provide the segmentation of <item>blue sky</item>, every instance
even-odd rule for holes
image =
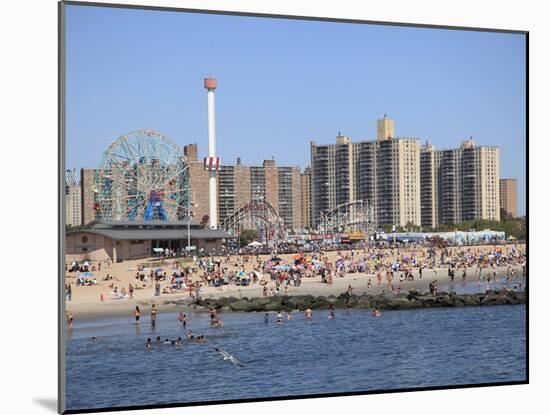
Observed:
[[[525,214],[525,124],[525,44],[523,35],[290,20],[77,6],[67,6],[67,168],[97,167],[107,145],[123,134],[142,128],[158,130],[181,145],[197,142],[201,157],[207,152],[207,127],[206,94],[202,84],[204,76],[218,77],[218,88],[216,96],[217,150],[224,163],[232,164],[239,155],[244,164],[259,164],[264,159],[274,157],[279,165],[309,165],[309,140],[331,144],[339,131],[357,141],[375,138],[376,120],[386,113],[396,122],[396,135],[421,138],[440,148],[454,148],[471,135],[480,145],[498,145],[501,150],[501,177],[518,178],[518,213]]]

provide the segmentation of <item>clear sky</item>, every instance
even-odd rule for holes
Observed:
[[[309,141],[333,144],[338,131],[356,141],[376,138],[376,119],[386,114],[396,122],[396,136],[417,137],[441,149],[458,147],[461,141],[471,136],[479,145],[498,145],[501,150],[501,178],[518,178],[518,213],[525,214],[526,167],[525,106],[525,44],[524,35],[292,20],[77,6],[67,6],[67,168],[97,167],[106,146],[120,136],[138,129],[153,129],[167,135],[180,145],[197,142],[200,156],[205,156],[207,149],[207,102],[202,79],[207,76],[217,77],[216,105],[217,151],[224,164],[232,164],[239,155],[244,164],[260,164],[263,159],[274,157],[279,165],[298,165],[304,168],[309,164]]]

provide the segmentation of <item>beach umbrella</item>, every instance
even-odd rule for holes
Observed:
[[[247,246],[254,247],[258,247],[262,246],[262,244],[256,241],[254,241],[250,242]]]
[[[289,270],[292,268],[288,265],[278,265],[280,266],[276,266],[275,269],[280,270]]]
[[[163,268],[159,268],[161,267],[157,268],[156,267],[155,272],[162,272],[163,270]]]
[[[89,272],[85,272],[77,274],[77,277],[84,278],[91,278],[95,275],[93,273]]]

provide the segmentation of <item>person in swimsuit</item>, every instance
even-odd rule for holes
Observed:
[[[277,324],[282,324],[282,314],[280,310],[277,314]]]
[[[153,304],[151,310],[151,324],[154,328],[156,323],[157,310],[155,304]]]
[[[269,314],[266,312],[264,316],[264,322],[267,323],[268,323],[269,319]]]
[[[305,318],[308,319],[312,319],[312,310],[309,308],[308,307],[305,311]]]
[[[73,318],[72,314],[68,311],[66,311],[66,315],[67,323],[68,328],[71,329],[73,328]]]
[[[185,330],[186,326],[186,315],[182,312],[180,312],[177,318],[178,320],[178,321],[182,322],[182,325]]]
[[[151,349],[152,347],[152,343],[151,338],[148,338],[146,342],[145,347],[147,349]]]
[[[140,316],[140,311],[139,306],[136,305],[134,315],[135,313],[135,320],[136,324],[139,324]]]
[[[333,304],[331,304],[329,308],[329,314],[328,318],[330,319],[334,319],[335,317],[335,312]]]

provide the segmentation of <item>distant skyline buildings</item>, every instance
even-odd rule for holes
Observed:
[[[477,219],[500,220],[500,203],[499,190],[500,160],[498,147],[477,146],[472,138],[463,141],[458,148],[440,150],[427,143],[421,150],[419,138],[403,137],[395,134],[395,121],[384,114],[384,118],[377,120],[376,140],[352,142],[351,138],[339,134],[334,144],[319,144],[311,141],[311,189],[312,221],[314,226],[321,225],[323,213],[334,209],[341,205],[359,200],[369,203],[373,209],[373,220],[376,226],[407,226],[412,225],[433,228],[440,224],[455,224]]]
[[[357,142],[339,133],[332,144],[310,143],[310,166],[303,168],[286,164],[284,160],[266,159],[259,165],[245,165],[239,156],[234,163],[226,161],[221,163],[217,176],[218,183],[217,200],[218,222],[222,224],[251,201],[266,201],[275,209],[287,229],[320,228],[323,215],[339,206],[360,201],[367,203],[372,209],[372,221],[378,227],[415,225],[428,229],[443,224],[454,224],[478,219],[501,220],[501,207],[514,214],[514,205],[517,199],[515,187],[516,181],[512,179],[500,180],[500,154],[497,146],[478,146],[471,137],[452,149],[438,149],[427,141],[422,147],[418,138],[395,136],[395,120],[386,115],[377,121],[376,138]],[[80,189],[74,171],[67,171],[68,206],[71,210],[71,224],[76,224],[75,212],[81,212],[83,225],[99,218],[96,211],[95,178],[97,170],[84,168],[80,172]],[[210,214],[210,201],[208,189],[209,173],[200,157],[198,144],[186,144],[183,149],[187,164],[195,220],[201,221]],[[79,205],[74,204],[77,199],[82,201]]]
[[[467,137],[473,136],[478,146],[499,146],[501,176],[517,178],[518,216],[525,213],[526,170],[525,105],[525,47],[523,36],[513,34],[368,25],[346,25],[324,22],[115,9],[67,6],[67,168],[97,168],[104,149],[113,141],[127,132],[142,128],[159,130],[182,146],[196,142],[201,150],[200,158],[207,155],[207,119],[201,82],[204,76],[215,76],[224,82],[217,92],[217,154],[228,164],[240,156],[243,164],[260,166],[263,160],[273,158],[289,166],[307,167],[310,158],[308,142],[329,143],[338,131],[358,142],[372,136],[375,121],[386,112],[399,122],[397,136],[402,131],[440,149],[452,149]],[[375,57],[392,56],[390,64],[381,65]],[[386,124],[383,138],[392,128]]]

